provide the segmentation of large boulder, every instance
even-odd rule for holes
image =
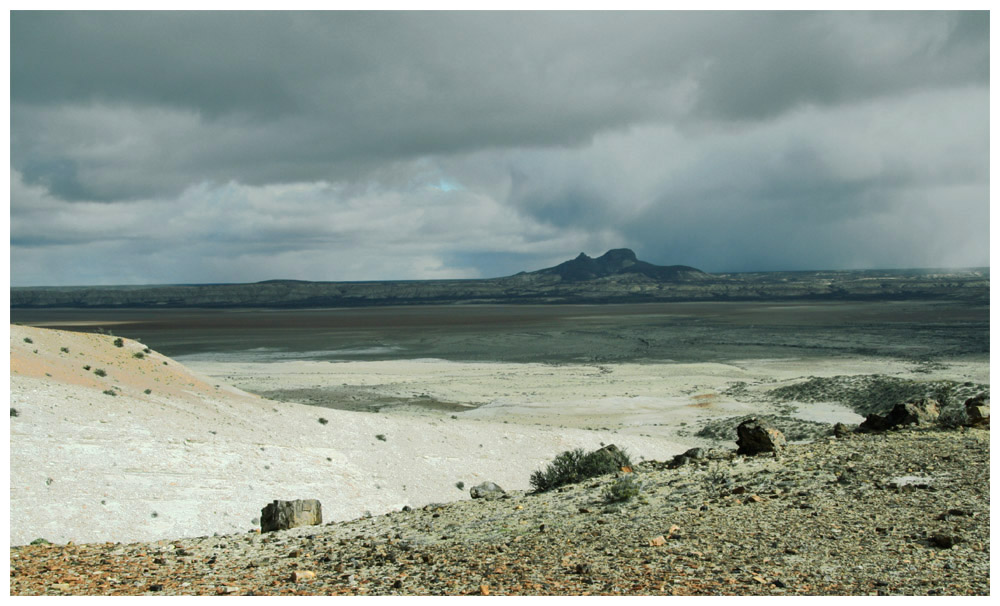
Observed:
[[[990,398],[984,394],[966,400],[964,405],[967,418],[970,425],[988,424],[990,412]]]
[[[491,500],[499,498],[505,495],[505,491],[498,485],[492,482],[484,482],[470,489],[470,496],[474,499],[482,499]]]
[[[940,415],[940,410],[938,402],[932,399],[918,399],[898,404],[886,415],[881,415],[874,413],[867,416],[865,421],[859,425],[858,431],[865,432],[875,432],[884,431],[910,425],[928,425],[936,421]]]
[[[261,533],[312,525],[322,524],[321,502],[315,499],[285,501],[275,500],[261,509]]]
[[[784,435],[777,429],[764,425],[758,418],[751,418],[741,423],[737,428],[737,454],[752,455],[768,452],[776,453],[784,449],[786,442]]]

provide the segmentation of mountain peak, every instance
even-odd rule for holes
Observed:
[[[599,258],[592,258],[582,252],[575,258],[553,267],[531,272],[529,274],[556,276],[563,282],[578,282],[625,274],[638,274],[657,281],[677,281],[702,278],[706,275],[696,268],[681,265],[669,266],[659,266],[638,260],[635,252],[628,248],[610,249]]]

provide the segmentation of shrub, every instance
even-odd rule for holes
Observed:
[[[146,355],[142,352],[137,352],[133,354],[133,357],[139,359],[143,359],[145,356]]]
[[[124,343],[123,339],[119,337],[114,340],[114,345],[119,348],[123,347]]]
[[[85,365],[84,364],[83,369],[89,371],[91,368],[91,366],[89,365]]]
[[[36,538],[35,540],[31,541],[30,545],[50,545],[53,544],[49,541],[43,538]]]
[[[455,485],[459,490],[463,490],[465,485],[463,481],[458,481]]]
[[[143,353],[148,354],[152,353],[151,352],[151,349],[147,347],[143,349]]]
[[[70,351],[68,347],[60,347],[60,351],[63,353],[70,353]]]
[[[144,393],[147,395],[151,394],[151,389],[148,388],[144,390]]]
[[[105,377],[107,374],[105,370],[103,369],[96,369],[95,371],[94,369],[94,374],[100,377]]]
[[[545,470],[540,470],[533,473],[530,478],[530,484],[536,492],[544,492],[568,484],[576,483],[586,479],[619,471],[623,466],[632,466],[628,454],[621,450],[601,449],[588,453],[581,449],[561,452]]]
[[[635,474],[628,474],[615,481],[605,489],[603,494],[605,502],[610,503],[626,502],[639,494],[641,487],[641,483],[635,479]]]
[[[318,422],[323,425],[324,425],[328,424],[328,420],[326,418],[322,418],[322,417],[318,419]]]
[[[10,416],[13,417],[17,417],[19,416],[19,412],[16,408],[12,407],[10,409]]]
[[[112,396],[116,396],[117,395],[115,391],[111,389],[107,389],[109,390],[105,390],[102,392],[106,395]]]
[[[386,434],[378,434],[374,437],[379,440],[382,441],[386,441],[387,439],[385,435]]]
[[[22,340],[26,343],[31,344],[33,343],[33,340],[29,337],[26,337]]]

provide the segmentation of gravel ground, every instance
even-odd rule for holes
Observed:
[[[501,499],[461,501],[343,522],[260,535],[255,533],[130,544],[39,545],[11,548],[11,595],[586,595],[989,595],[989,428],[917,428],[883,434],[856,434],[790,446],[781,456],[738,457],[732,448],[711,450],[706,458],[671,471],[665,463],[643,462],[633,471],[643,485],[639,496],[623,504],[607,504],[602,495],[615,478],[607,476],[539,495],[512,491]]]

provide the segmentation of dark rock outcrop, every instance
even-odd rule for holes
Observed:
[[[965,411],[969,424],[973,425],[988,424],[990,413],[990,400],[988,396],[982,394],[975,397],[968,399],[964,404]]]
[[[940,408],[938,402],[932,399],[922,398],[898,404],[886,415],[881,415],[874,413],[867,416],[865,421],[858,426],[858,432],[874,432],[885,431],[909,425],[925,425],[935,422],[940,415]]]
[[[778,430],[764,424],[756,418],[751,418],[741,423],[737,428],[737,454],[750,455],[771,452],[776,453],[784,449],[786,442],[784,435]]]
[[[261,509],[261,532],[263,533],[311,525],[318,525],[322,523],[321,502],[315,499],[285,501],[275,500]]]

